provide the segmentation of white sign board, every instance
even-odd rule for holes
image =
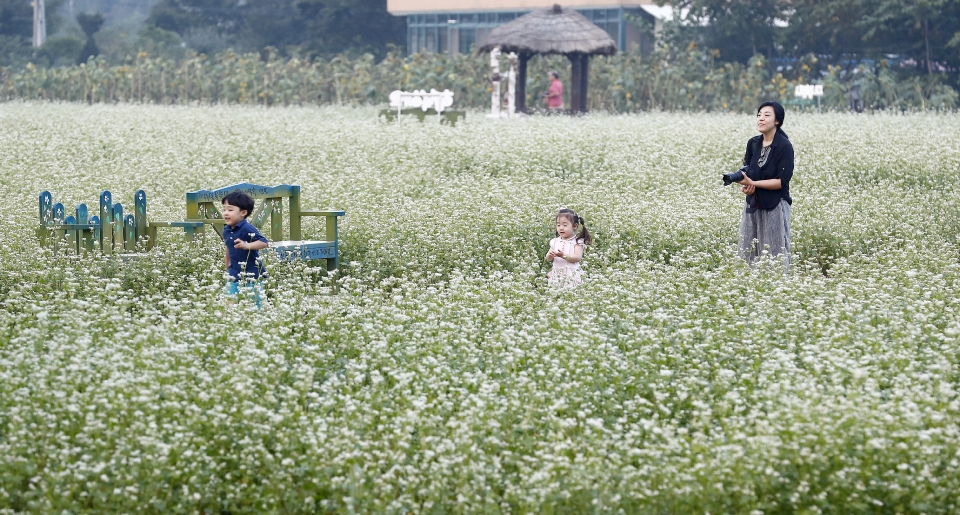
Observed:
[[[813,99],[814,97],[818,97],[823,96],[823,85],[797,85],[795,88],[795,97],[805,99]]]
[[[421,108],[424,112],[432,108],[436,110],[438,114],[443,112],[446,108],[452,106],[453,102],[453,92],[447,89],[442,92],[431,89],[429,93],[422,90],[416,90],[412,92],[394,91],[389,95],[390,106],[395,107],[399,110],[403,108]]]

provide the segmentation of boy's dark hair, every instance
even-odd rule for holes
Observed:
[[[255,205],[254,199],[245,193],[238,191],[227,194],[222,200],[222,204],[228,204],[236,207],[242,211],[246,211],[248,213],[244,218],[248,217],[253,212]]]
[[[592,242],[592,237],[587,229],[583,218],[577,215],[575,211],[567,208],[563,208],[558,213],[556,218],[564,218],[569,221],[575,228],[579,226],[581,230],[577,237],[578,238],[583,240],[585,245],[590,245]],[[559,233],[555,234],[559,237]]]

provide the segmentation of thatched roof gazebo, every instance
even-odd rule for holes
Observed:
[[[492,30],[477,49],[478,53],[489,52],[498,46],[504,52],[516,52],[519,57],[516,98],[517,111],[524,111],[527,61],[535,54],[565,54],[571,62],[570,111],[575,112],[587,112],[587,100],[589,60],[590,55],[610,55],[616,53],[618,47],[608,33],[574,10],[562,8],[556,3],[552,8],[536,10]]]

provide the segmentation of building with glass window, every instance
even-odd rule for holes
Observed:
[[[508,22],[535,9],[551,7],[557,0],[387,0],[387,8],[390,13],[407,18],[408,36],[407,51],[412,54],[424,51],[450,54],[470,52],[473,46],[479,43],[491,29]],[[597,25],[608,32],[621,50],[630,49],[636,45],[646,52],[652,48],[653,39],[649,31],[640,31],[639,24],[647,23],[652,28],[657,26],[657,14],[664,10],[655,4],[655,0],[569,0],[561,3],[562,7],[575,9]]]

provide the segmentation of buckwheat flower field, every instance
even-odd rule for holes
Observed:
[[[475,113],[456,129],[428,123],[378,124],[373,109],[109,106],[6,103],[0,108],[0,513],[307,513],[944,514],[960,512],[960,253],[960,116],[953,114],[787,114],[785,127],[796,149],[797,168],[792,188],[795,262],[789,278],[770,265],[748,270],[735,255],[743,196],[721,185],[720,174],[736,170],[755,128],[753,115],[644,114],[631,116],[543,117],[494,124]],[[332,281],[316,266],[272,262],[263,309],[223,299],[223,249],[215,235],[189,245],[169,230],[157,249],[135,261],[55,255],[37,240],[37,195],[48,189],[69,208],[108,189],[125,204],[139,187],[147,191],[153,220],[184,219],[184,192],[241,182],[301,184],[306,208],[342,208],[341,267]],[[544,261],[557,209],[578,209],[597,238],[585,254],[585,285],[560,292],[547,287]]]

